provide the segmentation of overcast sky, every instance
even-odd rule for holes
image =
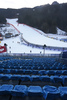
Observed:
[[[29,7],[33,7],[41,5],[48,4],[48,3],[51,4],[53,4],[51,3],[55,0],[0,0],[0,8],[18,8]],[[67,0],[57,0],[58,3],[66,3],[67,1]]]

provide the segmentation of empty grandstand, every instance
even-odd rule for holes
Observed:
[[[24,57],[16,56],[10,56],[4,57],[4,56],[2,57],[1,55],[0,60],[0,100],[37,100],[35,99],[42,100],[67,100],[67,65],[62,63],[63,62],[59,62],[58,58],[48,57],[44,57],[40,56],[42,57],[32,56],[25,56],[27,57],[23,56]]]

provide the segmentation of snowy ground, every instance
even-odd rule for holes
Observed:
[[[67,42],[60,41],[52,38],[47,38],[49,37],[45,34],[44,36],[43,33],[43,32],[39,30],[32,28],[24,24],[19,24],[17,23],[17,19],[7,19],[7,22],[15,26],[16,28],[14,31],[15,34],[17,28],[19,32],[20,30],[21,35],[22,33],[24,38],[25,39],[29,42],[32,43],[42,45],[46,44],[48,46],[52,46],[63,47],[67,47]],[[22,44],[20,40],[20,34],[19,36],[10,38],[8,39],[4,39],[0,44],[0,45],[4,45],[2,44],[7,43],[8,47],[7,45],[8,51],[9,54],[10,52],[13,53],[41,53],[39,52],[43,53],[43,50],[41,49],[30,47]],[[57,53],[60,53],[60,51],[54,51],[46,50],[45,53],[55,53],[53,54]],[[56,35],[55,38],[56,36],[60,37],[61,36]],[[30,52],[31,51],[33,52]]]
[[[63,35],[51,34],[47,34],[47,36],[58,40],[65,39],[67,39],[67,36]]]

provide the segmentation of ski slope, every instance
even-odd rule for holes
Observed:
[[[62,47],[67,47],[67,43],[65,43],[61,41],[49,38],[44,36],[39,33],[37,32],[39,31],[35,31],[34,28],[32,28],[24,24],[19,24],[17,23],[17,19],[10,19],[12,20],[8,19],[7,18],[7,22],[12,24],[21,32],[19,33],[23,33],[24,40],[25,38],[28,42],[41,45],[47,44],[45,45],[49,46]]]
[[[18,31],[18,35],[19,33],[23,34],[23,38],[29,42],[32,43],[40,45],[42,45],[46,44],[48,46],[52,46],[63,47],[67,47],[67,43],[57,40],[53,39],[47,37],[45,33],[45,36],[41,34],[44,32],[35,29],[31,27],[24,24],[20,24],[16,21],[19,19],[15,18],[17,19],[7,19],[7,23],[9,23],[15,26],[15,31],[17,28]],[[32,47],[25,45],[24,46],[21,42],[20,36],[21,36],[20,34],[19,36],[10,38],[8,39],[4,39],[0,44],[0,45],[4,45],[2,44],[7,43],[8,47],[7,45],[7,49],[8,51],[6,52],[11,53],[42,53],[45,51],[42,49],[40,49]],[[51,54],[55,53],[53,54],[60,53],[62,52],[58,51],[57,51],[45,50],[46,55],[47,54],[51,53]]]

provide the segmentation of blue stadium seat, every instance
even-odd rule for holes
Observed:
[[[30,81],[30,75],[21,75],[21,81],[26,81],[24,82],[29,81]]]
[[[32,70],[25,70],[25,74],[31,74],[32,72]]]
[[[15,68],[14,64],[13,66],[10,66],[10,69],[15,69]]]
[[[20,69],[20,66],[16,65],[18,66],[14,66],[14,69]]]
[[[2,78],[3,74],[0,74],[0,81]]]
[[[63,85],[66,86],[67,86],[67,76],[59,76],[61,77],[63,81]]]
[[[67,70],[64,70],[63,73],[63,75],[67,75]]]
[[[13,74],[17,74],[17,69],[10,69],[10,73]]]
[[[43,87],[43,96],[45,100],[56,100],[60,98],[60,94],[56,87],[47,85]]]
[[[7,85],[5,84],[1,86],[0,89],[0,95],[4,95],[11,94],[12,88],[13,90],[13,85]]]
[[[55,61],[50,68],[52,70],[56,70],[57,62]],[[51,59],[49,60],[51,61]],[[48,62],[49,62],[49,61],[48,60]],[[50,62],[50,63],[51,63],[52,62]]]
[[[67,100],[67,87],[59,87],[58,89],[60,93],[61,99],[62,100]]]
[[[4,69],[3,72],[5,74],[10,74],[10,69]]]
[[[56,70],[55,73],[55,75],[59,75],[58,76],[62,75],[62,70]]]
[[[11,91],[12,96],[18,96],[22,97],[27,96],[27,86],[25,85],[15,85],[14,89]]]
[[[38,75],[39,73],[38,72],[40,71],[36,70],[32,70],[32,74],[34,75]]]
[[[30,65],[26,66],[26,69],[31,70],[31,66],[33,65],[29,66]]]
[[[7,65],[7,61],[6,64],[4,64],[3,68],[6,69],[10,69],[10,65],[8,63]]]
[[[12,75],[10,79],[11,80],[20,80],[21,79],[21,75]]]
[[[23,66],[22,69],[26,69],[26,66]]]
[[[62,64],[62,69],[65,70],[67,70],[67,66],[64,64],[63,66]]]
[[[10,79],[10,84],[14,85],[18,85],[21,77],[21,75],[12,75]]]
[[[50,66],[46,66],[45,65],[44,70],[49,70],[50,68]]]
[[[47,76],[40,76],[41,83],[42,85],[40,86],[48,85],[46,84],[51,85],[52,85],[52,83],[50,77],[46,75]]]
[[[47,73],[49,75],[55,75],[55,71],[53,70],[48,70]]]
[[[51,81],[53,86],[59,87],[60,86],[61,86],[63,81],[61,77],[57,76],[50,76]]]
[[[37,68],[40,70],[44,70],[44,68],[45,67],[41,66]]]
[[[20,69],[16,69],[16,74],[24,74],[25,72],[25,70]]]
[[[41,76],[40,79],[41,81],[46,82],[51,82],[50,77],[46,75],[47,76]]]
[[[0,73],[3,73],[3,69],[4,71],[3,67],[1,70],[0,68]]]
[[[10,74],[0,74],[0,80],[10,80],[10,79],[12,75]]]
[[[0,74],[0,83],[1,85],[6,84],[10,84],[10,79],[12,75],[10,74]]]
[[[35,65],[33,66],[32,67],[33,70],[38,70],[38,66]]]
[[[62,78],[58,76],[50,76],[52,82],[55,83],[61,83],[62,82]]]
[[[36,75],[32,75],[30,79],[31,79],[31,83],[32,81],[35,82],[40,81],[40,76]]]
[[[44,70],[40,70],[39,73],[41,75],[46,75],[47,73],[48,72]]]
[[[41,87],[39,86],[29,86],[28,89],[28,96],[42,96],[43,92]]]

